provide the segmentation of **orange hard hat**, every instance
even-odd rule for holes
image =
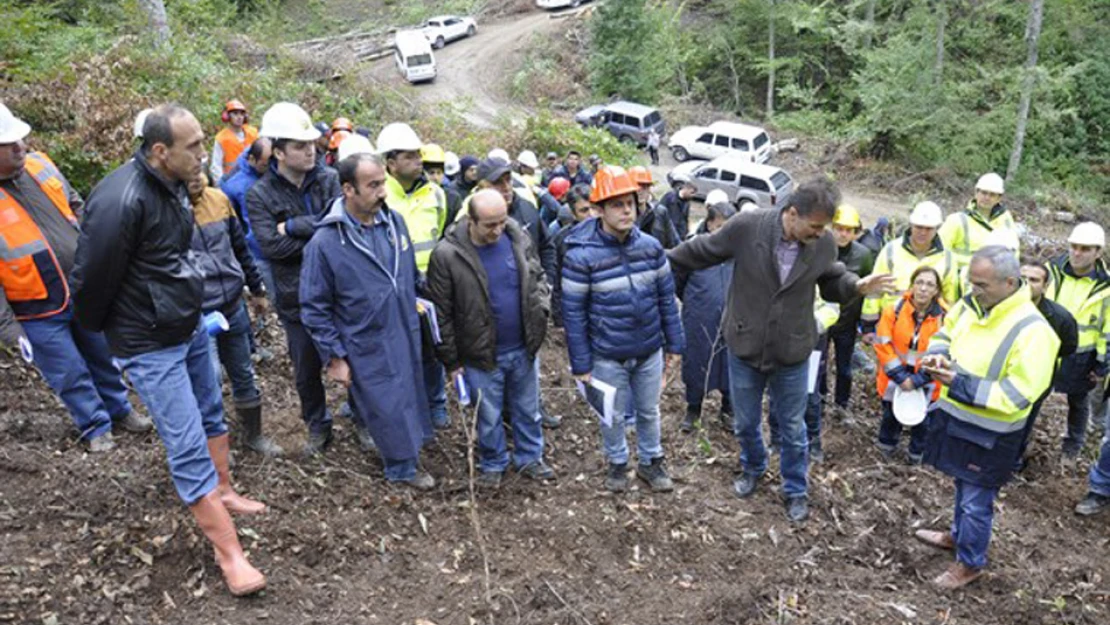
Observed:
[[[653,179],[650,170],[643,166],[637,165],[628,169],[628,174],[637,185],[649,185],[653,184]]]
[[[239,111],[246,112],[247,110],[246,106],[240,101],[236,99],[228,101],[225,105],[224,113],[225,112],[229,113],[235,111]]]
[[[330,137],[329,146],[329,150],[337,150],[342,142],[352,134],[351,132],[343,130],[332,131]]]
[[[558,200],[561,201],[571,187],[571,183],[567,178],[561,177],[556,177],[551,180],[548,185],[548,192]]]
[[[589,199],[591,203],[597,204],[613,198],[627,194],[635,194],[639,190],[637,185],[623,168],[611,165],[602,167],[594,176],[593,182]]]
[[[354,129],[352,122],[346,117],[339,117],[332,122],[331,131],[333,132],[341,130],[353,133]]]

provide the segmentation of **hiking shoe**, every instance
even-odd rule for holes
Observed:
[[[1075,513],[1084,516],[1091,516],[1101,512],[1110,506],[1110,496],[1105,496],[1089,491],[1085,498],[1075,506]]]
[[[969,584],[979,578],[983,573],[982,569],[977,569],[966,565],[957,561],[951,565],[946,571],[933,580],[934,585],[943,590],[956,590]]]
[[[684,433],[690,433],[697,429],[698,423],[700,419],[701,407],[700,405],[688,405],[684,419],[680,427],[680,431]]]
[[[734,481],[733,486],[734,493],[740,498],[746,498],[752,495],[758,486],[759,476],[746,472],[743,473]]]
[[[112,433],[109,431],[93,439],[88,442],[88,449],[90,453],[100,453],[110,451],[116,447]]]
[[[674,488],[673,482],[667,473],[664,467],[664,457],[659,457],[652,460],[649,465],[638,464],[636,471],[636,476],[648,483],[653,492],[671,492]]]
[[[618,493],[626,491],[629,485],[629,481],[627,475],[627,464],[623,464],[610,463],[604,485],[606,489],[611,492]]]
[[[503,473],[499,471],[481,471],[476,478],[475,482],[478,487],[484,489],[496,489],[500,487],[502,479]]]
[[[898,447],[897,444],[893,445],[877,441],[876,446],[883,458],[888,460],[892,459],[896,452]]]
[[[309,457],[324,453],[330,445],[332,441],[332,431],[330,428],[324,432],[310,432],[304,448],[304,454]]]
[[[541,421],[541,426],[546,429],[556,429],[560,427],[562,422],[562,417],[558,415],[552,415],[548,413],[545,408],[541,405],[539,410]]]
[[[360,447],[363,451],[368,453],[377,450],[377,445],[370,433],[364,426],[356,424],[355,429],[356,436]]]
[[[925,529],[920,529],[915,531],[914,536],[917,540],[927,545],[937,548],[948,550],[954,550],[956,546],[955,541],[950,532]]]
[[[411,478],[404,480],[397,480],[393,483],[407,486],[418,491],[430,491],[436,486],[435,478],[425,471],[418,469],[415,475]]]
[[[804,521],[808,518],[809,514],[807,497],[803,496],[789,498],[785,503],[786,513],[789,520],[796,523]]]
[[[518,470],[518,472],[521,476],[538,481],[547,481],[555,479],[555,473],[552,468],[541,460],[539,460],[528,464]]]
[[[125,416],[112,422],[113,428],[120,428],[126,431],[136,433],[144,433],[153,430],[153,423],[150,418],[139,414],[135,411],[131,411]]]

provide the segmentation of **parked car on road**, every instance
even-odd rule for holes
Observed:
[[[568,7],[575,8],[579,7],[582,3],[589,0],[536,0],[536,4],[539,8],[548,9],[552,9]]]
[[[624,101],[617,101],[609,104],[591,106],[576,113],[575,120],[584,127],[595,126],[605,128],[622,142],[633,143],[642,146],[646,144],[649,130],[653,128],[662,137],[665,133],[665,123],[657,109],[640,104]]]
[[[666,175],[671,185],[686,182],[694,185],[696,198],[703,199],[711,190],[718,189],[724,191],[732,202],[741,208],[750,203],[762,208],[782,208],[795,188],[794,182],[790,175],[780,168],[763,164],[753,163],[745,157],[728,155],[709,161],[691,161],[678,165]]]
[[[725,155],[732,154],[748,158],[751,162],[764,163],[769,160],[771,153],[771,141],[765,130],[756,126],[741,123],[718,121],[706,127],[698,126],[687,126],[674,133],[667,142],[675,159],[681,162],[692,158],[710,160]]]
[[[398,31],[395,36],[394,47],[394,59],[399,71],[411,83],[434,80],[437,72],[434,56],[429,42],[421,31],[411,30],[407,31]]]
[[[464,37],[473,36],[476,32],[476,22],[473,18],[453,15],[444,15],[430,18],[424,23],[421,29],[428,41],[437,49],[443,48],[447,43]]]

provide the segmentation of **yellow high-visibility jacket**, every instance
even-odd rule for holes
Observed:
[[[443,234],[447,215],[447,205],[446,194],[440,186],[421,177],[411,191],[406,192],[394,177],[387,174],[385,184],[387,205],[403,217],[413,245],[417,268],[421,272],[426,272],[432,250]]]
[[[1016,223],[1010,211],[1000,202],[992,210],[989,218],[984,218],[978,210],[973,198],[964,210],[950,215],[944,221],[938,233],[946,248],[952,251],[960,268],[968,265],[973,254],[984,246],[989,233],[995,229],[1003,228],[1014,230]],[[1016,250],[1019,256],[1021,250]]]
[[[1110,275],[1104,262],[1100,258],[1091,272],[1084,276],[1078,276],[1072,271],[1068,257],[1064,256],[1049,264],[1050,282],[1046,287],[1045,296],[1067,309],[1076,320],[1078,333],[1077,355],[1095,351],[1098,364],[1103,365],[1107,364],[1107,343],[1110,332]]]
[[[889,273],[895,277],[895,291],[890,294],[874,294],[866,297],[863,304],[861,318],[865,333],[873,330],[879,319],[882,309],[897,303],[911,286],[910,281],[913,272],[922,265],[933,267],[941,276],[941,294],[946,305],[951,306],[959,299],[958,267],[954,254],[947,249],[939,237],[934,238],[933,245],[924,256],[918,257],[912,250],[908,232],[901,237],[888,242],[882,249],[876,259],[873,274]]]
[[[957,373],[956,380],[943,388],[937,407],[953,418],[1001,434],[1016,432],[1024,427],[1033,404],[1051,386],[1060,340],[1032,301],[1029,288],[1024,285],[989,311],[984,311],[973,297],[965,297],[948,312],[943,328],[931,338],[927,354],[944,354],[953,362]]]

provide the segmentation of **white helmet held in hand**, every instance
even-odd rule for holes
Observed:
[[[910,222],[911,226],[918,226],[932,228],[937,228],[941,226],[943,222],[943,216],[941,208],[935,202],[929,201],[923,201],[916,205],[910,215]]]
[[[1020,246],[1020,242],[1017,233],[1008,228],[996,228],[989,232],[984,241],[984,247],[989,246],[1000,246],[1016,253]]]
[[[1077,225],[1072,231],[1068,239],[1069,244],[1100,247],[1105,247],[1105,233],[1103,228],[1095,222],[1084,222]]]
[[[408,124],[395,122],[387,125],[381,130],[377,138],[376,144],[379,154],[384,155],[397,151],[403,152],[420,151],[424,144]]]
[[[269,108],[263,115],[259,134],[263,137],[274,139],[283,139],[302,142],[313,141],[321,137],[321,133],[313,124],[311,118],[303,108],[296,104],[288,102],[278,102]]]
[[[982,175],[979,179],[976,185],[976,190],[979,190],[1000,195],[1004,194],[1004,182],[1001,176],[993,172]]]

